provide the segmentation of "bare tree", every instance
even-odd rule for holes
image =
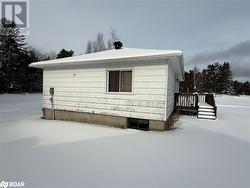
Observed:
[[[90,39],[87,43],[85,54],[86,53],[92,53],[102,51],[109,50],[113,49],[113,42],[114,42],[120,39],[118,37],[115,30],[111,28],[110,33],[109,32],[110,37],[107,42],[107,48],[106,46],[104,36],[104,34],[100,32],[97,34],[96,39],[91,41]]]
[[[118,36],[116,32],[112,27],[109,33],[110,35],[110,37],[107,42],[107,49],[110,50],[114,48],[113,45],[114,42],[118,40],[119,40]]]
[[[94,52],[93,51],[93,42],[89,40],[87,43],[86,52],[86,54]]]
[[[193,84],[194,88],[193,88],[195,92],[197,88],[197,79],[196,75],[198,71],[199,73],[199,71],[196,65],[195,64],[193,71],[193,77],[194,75],[193,81],[194,83]]]
[[[97,51],[105,51],[106,50],[106,46],[104,41],[104,37],[103,33],[99,33],[97,34],[96,43],[97,47]]]
[[[92,53],[94,53],[98,51],[97,42],[96,41],[92,41]]]
[[[90,39],[87,43],[86,49],[85,53],[87,54],[88,53],[94,53],[100,51],[105,51],[106,49],[104,38],[104,37],[103,33],[98,33],[96,37],[96,40],[90,41]]]
[[[49,57],[52,59],[56,59],[56,52],[52,51],[49,53]]]

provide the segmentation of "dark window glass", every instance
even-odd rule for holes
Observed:
[[[121,85],[120,90],[122,92],[131,92],[132,90],[132,71],[121,71],[121,83],[120,81]]]
[[[109,71],[109,92],[119,92],[119,73],[121,72],[117,71]]]

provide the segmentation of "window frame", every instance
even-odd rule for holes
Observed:
[[[106,93],[109,94],[133,94],[133,90],[134,90],[133,86],[134,86],[133,82],[134,78],[134,72],[133,68],[108,68],[110,69],[106,69]],[[120,71],[118,72],[127,71],[131,71],[132,76],[130,77],[132,77],[131,80],[132,78],[131,83],[131,91],[129,92],[124,92],[120,91],[121,87],[121,75],[119,72],[119,91],[117,92],[110,92],[109,89],[109,72],[112,71]]]

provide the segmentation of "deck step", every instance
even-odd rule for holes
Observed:
[[[215,116],[209,115],[199,115],[196,117],[203,119],[210,119],[215,120],[217,118]]]
[[[206,109],[213,109],[215,107],[212,106],[200,105],[199,108]]]
[[[215,116],[215,113],[214,112],[210,112],[204,111],[206,112],[200,111],[199,110],[198,115],[208,115]]]
[[[209,109],[203,108],[199,108],[198,111],[201,112],[199,111],[206,112],[214,112],[214,109]]]

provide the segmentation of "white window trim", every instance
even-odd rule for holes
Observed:
[[[134,82],[133,84],[134,78],[134,68],[127,67],[125,68],[110,68],[106,69],[106,93],[109,94],[115,94],[119,95],[123,94],[127,94],[129,95],[134,93]],[[132,81],[131,92],[120,92],[122,91],[116,92],[109,92],[109,71],[132,71]]]

